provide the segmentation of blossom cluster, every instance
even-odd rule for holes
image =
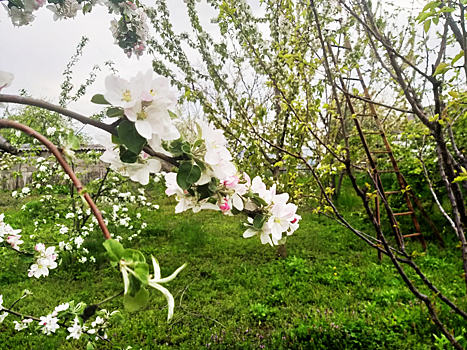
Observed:
[[[133,123],[137,133],[142,136],[153,150],[164,152],[161,146],[161,142],[179,139],[180,134],[173,122],[169,113],[169,108],[174,107],[176,102],[175,93],[169,90],[170,86],[166,78],[162,77],[157,77],[153,79],[152,70],[148,70],[146,74],[140,73],[129,81],[115,76],[107,77],[105,83],[107,91],[103,96],[108,103],[115,107],[122,108],[125,116]],[[133,180],[145,185],[149,183],[149,173],[159,173],[162,164],[156,159],[150,159],[148,154],[142,151],[130,162],[123,161],[127,150],[114,143],[108,134],[99,134],[94,138],[107,149],[100,159],[105,162],[110,164],[111,169],[124,176],[128,176]]]
[[[245,206],[250,210],[262,209],[262,215],[264,217],[259,220],[260,224],[256,225],[254,219],[250,217],[247,224],[245,224],[248,228],[243,235],[246,238],[259,235],[263,244],[267,243],[276,245],[280,244],[283,239],[282,234],[291,235],[298,229],[301,216],[296,213],[297,209],[296,205],[292,203],[288,203],[289,197],[288,193],[277,194],[275,183],[269,190],[259,176],[255,177],[251,183],[250,178],[245,174],[247,189],[246,197],[248,198]],[[259,196],[260,200],[256,200],[255,196]]]
[[[54,21],[65,19],[71,19],[76,17],[79,11],[83,10],[83,13],[91,12],[93,7],[97,4],[108,6],[109,13],[114,13],[121,16],[119,20],[112,19],[110,29],[115,40],[115,44],[119,45],[130,58],[133,53],[138,58],[145,52],[149,29],[147,22],[147,18],[142,5],[130,0],[122,0],[101,2],[101,0],[65,0],[61,1],[41,0],[17,0],[13,1],[8,1],[8,5],[2,4],[15,27],[30,25],[36,18],[34,12],[38,10],[47,3],[46,8],[52,12]]]
[[[283,234],[290,235],[297,229],[300,216],[296,214],[297,208],[296,204],[288,203],[289,197],[287,193],[277,194],[275,184],[269,190],[259,176],[255,177],[252,182],[246,173],[239,175],[235,166],[232,162],[232,156],[227,147],[227,142],[222,130],[218,130],[214,126],[203,121],[198,121],[201,132],[198,138],[204,140],[204,169],[200,178],[192,187],[191,191],[182,189],[179,185],[177,178],[178,174],[170,173],[165,175],[167,189],[165,193],[170,196],[175,195],[178,202],[175,211],[179,213],[191,209],[195,212],[205,209],[220,210],[226,214],[231,215],[245,210],[249,215],[249,221],[246,225],[249,229],[243,234],[245,238],[259,235],[263,244],[278,244],[283,243]],[[213,178],[217,180],[213,183],[217,188],[210,187],[212,194],[207,197],[199,189],[211,182]]]
[[[85,306],[83,303],[79,303],[75,306],[73,301],[61,304],[54,308],[54,311],[46,316],[41,316],[38,321],[39,329],[43,334],[48,335],[55,333],[62,326],[58,323],[71,317],[72,315],[73,324],[66,328],[69,333],[66,339],[80,339],[83,334],[94,335],[100,335],[103,339],[107,339],[108,337],[105,331],[109,324],[109,320],[117,316],[121,317],[119,311],[114,311],[110,313],[104,309],[98,311],[95,320],[91,322],[90,327],[83,324],[77,316],[84,310]],[[16,331],[21,331],[30,328],[31,331],[35,327],[29,327],[33,324],[34,320],[30,318],[26,318],[19,321],[13,321]],[[4,321],[8,313],[4,312],[0,317],[0,324]],[[0,295],[0,311],[3,311],[3,295]],[[26,290],[22,298],[23,298],[32,293]]]
[[[31,265],[28,274],[29,277],[33,277],[39,278],[42,276],[49,276],[49,269],[55,269],[57,266],[56,259],[57,261],[57,254],[55,251],[55,247],[53,246],[46,248],[43,243],[37,243],[34,248],[37,253],[37,258],[36,263]]]
[[[42,7],[47,1],[45,0],[24,0],[22,3],[23,7],[14,6],[10,1],[8,5],[2,4],[4,7],[14,26],[22,26],[27,25],[34,21],[35,17],[36,16],[32,13]]]
[[[4,241],[11,245],[12,248],[19,251],[19,245],[23,243],[25,242],[21,239],[21,235],[17,234],[23,230],[19,229],[14,229],[8,224],[4,222],[4,213],[0,214],[0,244]]]
[[[146,43],[148,36],[149,28],[147,22],[147,16],[143,8],[137,8],[135,4],[129,1],[120,2],[118,6],[109,1],[109,3],[113,6],[108,8],[119,14],[123,11],[122,16],[119,20],[114,19],[112,20],[110,29],[117,45],[122,48],[129,58],[133,54],[138,58],[143,55],[146,48]]]
[[[136,162],[132,163],[126,163],[121,160],[120,148],[113,144],[109,135],[103,134],[97,134],[94,139],[107,148],[106,150],[100,158],[101,161],[109,163],[112,170],[125,177],[130,177],[130,179],[143,185],[147,185],[149,182],[150,175],[159,172],[161,168],[161,164],[159,160],[153,159],[149,159],[147,154],[143,151],[138,157]]]
[[[284,242],[283,235],[290,235],[297,229],[300,216],[296,214],[297,206],[288,202],[289,198],[288,194],[276,194],[276,184],[268,190],[259,176],[251,181],[247,174],[239,174],[228,149],[228,142],[222,130],[217,129],[213,124],[201,120],[197,122],[197,140],[192,144],[182,139],[168,111],[175,105],[176,99],[166,78],[153,79],[151,69],[146,74],[140,73],[129,81],[113,76],[106,77],[107,92],[98,100],[110,104],[129,120],[124,121],[126,129],[119,129],[118,138],[100,135],[95,138],[106,147],[105,153],[101,156],[101,160],[110,164],[111,169],[144,185],[149,183],[150,174],[158,173],[162,165],[156,160],[149,159],[148,154],[142,151],[138,154],[134,153],[131,159],[125,154],[131,149],[142,150],[146,144],[156,151],[182,159],[177,173],[164,173],[167,196],[175,195],[178,202],[174,212],[179,213],[191,209],[195,212],[205,209],[219,210],[228,215],[234,215],[244,211],[249,217],[251,222],[245,223],[248,228],[243,236],[248,237],[259,235],[263,244],[280,244]],[[126,132],[137,132],[140,136],[140,148],[134,148],[133,141],[126,137]]]
[[[174,140],[179,138],[180,134],[172,121],[168,110],[176,105],[177,100],[174,92],[170,90],[170,85],[168,81],[165,77],[160,77],[153,78],[153,71],[150,69],[144,74],[140,72],[128,81],[113,75],[106,77],[105,84],[107,91],[104,95],[105,99],[113,106],[123,108],[125,114],[130,121],[135,122],[135,126],[138,133],[149,141],[149,144],[157,149],[160,148],[160,140]]]

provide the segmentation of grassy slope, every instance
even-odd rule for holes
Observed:
[[[381,263],[377,262],[376,253],[335,223],[304,212],[300,229],[288,241],[288,259],[277,259],[274,248],[261,245],[258,239],[242,239],[243,229],[238,219],[212,212],[173,214],[174,203],[167,201],[147,220],[148,226],[135,248],[143,251],[149,259],[150,254],[158,257],[164,277],[187,261],[188,267],[167,286],[176,298],[175,316],[170,325],[166,323],[166,302],[161,293],[151,290],[151,300],[146,310],[126,315],[126,325],[113,328],[108,332],[116,349],[130,345],[137,349],[203,349],[257,349],[263,345],[270,349],[430,349],[433,342],[432,333],[439,333],[427,319],[427,312],[415,304],[415,300],[395,273],[387,258]],[[122,287],[118,273],[105,263],[88,271],[66,265],[56,270],[45,280],[27,279],[8,272],[8,266],[0,266],[0,294],[4,295],[5,305],[12,303],[25,288],[31,290],[35,295],[19,303],[17,310],[26,314],[43,315],[51,312],[56,305],[73,299],[91,304],[119,292]],[[86,345],[81,341],[66,341],[63,336],[27,336],[14,330],[12,322],[15,318],[10,315],[0,327],[0,349],[83,349]],[[439,283],[450,286],[444,290],[449,296],[462,297],[459,258],[431,246],[428,255],[417,260],[423,266],[434,267],[429,276]],[[0,212],[4,211],[16,222],[21,222],[22,213],[18,209],[19,204],[2,208],[0,200]],[[111,311],[121,305],[118,298],[104,306]],[[99,343],[102,349],[113,348],[109,343]],[[24,277],[26,267],[20,264],[18,268]],[[459,321],[450,322],[451,329],[458,327]],[[23,227],[31,227],[31,222],[23,221]],[[409,246],[416,250],[419,246],[414,243]]]

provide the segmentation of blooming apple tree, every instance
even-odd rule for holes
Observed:
[[[105,81],[106,93],[93,96],[92,102],[108,106],[106,112],[108,116],[120,117],[114,130],[103,128],[109,133],[96,136],[97,140],[107,148],[100,159],[108,164],[113,171],[143,185],[148,184],[152,174],[161,174],[161,159],[172,162],[175,171],[163,174],[166,186],[166,195],[174,195],[178,203],[175,209],[176,214],[191,209],[196,213],[203,209],[220,211],[225,215],[241,215],[245,220],[244,238],[258,236],[263,244],[277,245],[285,243],[286,237],[298,229],[300,217],[296,212],[298,206],[288,202],[289,194],[277,194],[275,185],[268,189],[259,176],[251,180],[248,174],[240,172],[233,162],[233,157],[227,148],[227,141],[222,131],[202,120],[198,121],[195,141],[191,143],[183,138],[178,130],[175,115],[171,110],[176,104],[176,97],[165,77],[153,77],[152,69],[128,80],[111,75]],[[65,159],[74,157],[72,148],[59,149],[45,137],[27,126],[8,120],[1,120],[1,128],[14,128],[34,137],[50,150],[88,207],[85,211],[94,215],[94,221],[101,229],[106,239],[104,243],[111,264],[120,271],[123,281],[123,292],[115,296],[123,295],[123,305],[127,311],[137,311],[148,303],[150,286],[159,291],[166,297],[168,305],[168,321],[172,318],[174,307],[174,298],[162,284],[174,279],[186,265],[181,266],[169,277],[162,278],[157,260],[152,256],[152,270],[141,252],[123,246],[107,229],[108,221],[104,218]],[[96,314],[99,305],[85,306],[81,302],[70,312],[60,308],[49,315],[38,318],[28,317],[16,323],[15,329],[20,330],[30,327],[36,321],[44,334],[54,333],[61,327],[65,327],[69,338],[77,339],[84,335],[90,336],[96,334],[105,339],[105,329],[86,326],[86,321]],[[59,249],[40,242],[28,242],[29,250],[21,246],[24,242],[18,230],[5,223],[3,214],[0,221],[0,244],[8,246],[19,253],[32,255],[33,259],[28,272],[29,277],[41,278],[57,267],[58,253],[67,249],[70,242],[61,242]],[[48,173],[50,165],[43,159],[38,159],[38,173]],[[2,72],[1,88],[11,85],[12,76]],[[81,236],[73,237],[73,243],[79,248],[85,239]],[[27,187],[13,196],[27,196],[32,191]],[[0,306],[4,312],[19,315],[9,308]],[[67,213],[65,219],[73,219],[76,213]],[[115,217],[120,209],[117,205],[113,206]],[[66,233],[68,229],[64,225],[59,231]],[[42,176],[35,176],[40,181]],[[94,322],[98,322],[99,315]],[[74,143],[72,136],[70,142]]]
[[[277,245],[284,244],[287,236],[298,230],[300,217],[295,204],[289,202],[289,194],[277,194],[275,184],[269,189],[258,175],[251,180],[248,174],[237,169],[223,132],[203,120],[198,120],[195,142],[184,140],[177,128],[176,116],[172,111],[178,101],[166,77],[153,77],[153,71],[149,70],[128,80],[112,75],[105,80],[106,91],[93,97],[91,102],[106,105],[106,116],[119,118],[118,122],[109,125],[77,114],[46,102],[16,96],[2,95],[2,101],[34,106],[63,114],[87,124],[97,126],[108,133],[96,135],[96,140],[107,148],[101,158],[115,173],[146,186],[155,174],[162,174],[166,187],[165,193],[177,199],[176,214],[190,209],[196,213],[203,209],[220,211],[224,215],[237,215],[244,218],[245,238],[258,236],[263,244]],[[105,238],[104,246],[111,264],[121,272],[123,283],[122,292],[97,304],[88,306],[72,301],[58,306],[49,315],[40,317],[24,316],[3,305],[3,295],[0,295],[0,321],[10,314],[22,317],[21,322],[15,321],[15,330],[38,330],[47,335],[67,330],[68,338],[78,339],[84,336],[106,339],[105,329],[110,322],[120,322],[119,312],[98,311],[100,304],[123,294],[123,305],[127,311],[136,311],[145,306],[150,298],[148,288],[154,288],[164,294],[168,304],[168,321],[173,317],[175,299],[163,284],[172,280],[183,270],[185,264],[168,277],[162,277],[157,260],[151,256],[152,268],[146,261],[146,257],[138,250],[127,248],[108,230],[109,220],[104,217],[66,160],[73,159],[77,141],[71,133],[66,147],[59,149],[44,136],[27,126],[8,120],[0,120],[0,128],[11,128],[33,137],[49,149],[63,169],[63,177],[72,182],[86,206],[78,212],[63,213],[64,219],[83,219],[82,231],[86,231],[84,216],[94,215],[88,229],[99,226]],[[34,21],[36,11],[44,6],[53,13],[54,20],[74,18],[80,10],[85,14],[91,12],[95,4],[103,5],[120,18],[111,20],[111,30],[115,40],[128,56],[141,56],[146,48],[146,42],[149,38],[144,5],[131,1],[110,0],[105,2],[90,0],[9,0],[2,4],[15,26],[24,26]],[[36,235],[31,235],[26,243],[20,229],[15,229],[4,221],[4,215],[0,214],[0,244],[32,259],[27,275],[32,278],[48,277],[50,271],[57,268],[58,255],[75,247],[79,249],[84,241],[85,233],[70,238],[70,242],[62,241],[58,247],[34,241]],[[32,189],[47,191],[48,185],[41,184],[57,167],[40,158]],[[114,204],[111,219],[139,232],[137,227],[129,226],[130,219],[121,218],[120,207]],[[10,86],[14,76],[10,73],[0,71],[0,91]],[[174,172],[161,173],[161,159],[172,164]],[[19,192],[13,193],[13,197],[27,197],[32,191],[26,186]],[[53,203],[53,195],[46,192],[41,201]],[[59,224],[60,235],[68,233],[69,227]],[[143,192],[139,201],[147,205]],[[51,129],[46,134],[53,135],[56,131]],[[90,326],[86,322],[95,316]],[[28,291],[19,300],[28,296]]]

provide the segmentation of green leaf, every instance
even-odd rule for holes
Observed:
[[[127,311],[132,312],[136,311],[146,306],[149,300],[149,293],[145,288],[141,288],[136,294],[134,297],[130,296],[128,293],[124,295],[123,302],[124,306]]]
[[[199,200],[202,200],[211,197],[214,193],[210,188],[210,183],[208,183],[197,187],[197,193],[200,195]]]
[[[427,20],[424,23],[424,30],[426,34],[429,30],[431,26],[431,19]]]
[[[120,160],[125,163],[136,163],[138,159],[138,155],[126,149],[122,146],[120,148]]]
[[[88,342],[86,346],[86,350],[95,350],[95,349],[94,345],[90,342]],[[87,5],[89,5],[88,3]],[[83,10],[84,12],[84,9]]]
[[[186,142],[186,143],[183,144],[181,148],[184,153],[187,154],[191,154],[191,148],[190,144]]]
[[[97,94],[92,97],[91,102],[97,104],[106,104],[110,105],[110,103],[106,100],[102,94]]]
[[[214,193],[218,190],[219,182],[219,180],[215,178],[211,178],[211,180],[208,184],[209,186],[209,190],[213,192]]]
[[[168,111],[168,112],[170,116],[172,119],[176,119],[178,118],[177,114],[176,114],[173,112],[169,110]]]
[[[118,263],[122,257],[124,253],[125,250],[122,244],[117,241],[112,239],[107,239],[103,244],[104,248],[105,248],[112,263]],[[114,266],[117,264],[111,264]]]
[[[441,12],[446,13],[450,13],[455,11],[455,8],[449,7],[445,6],[447,7],[443,7],[441,10]]]
[[[237,215],[241,213],[243,213],[237,209],[233,206],[232,205],[231,212],[233,215]]]
[[[190,162],[185,162],[181,164],[177,173],[177,183],[183,190],[187,190],[191,185],[200,179],[201,175],[201,171],[200,166],[194,165]]]
[[[147,262],[143,254],[139,251],[132,249],[125,249],[123,253],[122,258],[126,263],[126,264],[131,266],[132,267],[137,263],[143,263]]]
[[[88,3],[86,3],[83,7],[82,11],[84,15],[91,12],[93,7],[92,4]],[[94,348],[95,347],[91,348],[94,349]]]
[[[257,230],[261,230],[262,229],[264,224],[267,219],[267,217],[261,214],[257,214],[254,219],[253,221],[253,225]]]
[[[120,117],[124,115],[124,111],[122,108],[116,107],[111,107],[106,111],[106,115],[109,117]]]
[[[172,155],[177,156],[178,156],[183,154],[182,147],[184,143],[185,142],[181,140],[183,139],[173,140],[169,145],[168,150]]]
[[[141,281],[143,285],[147,285],[148,284],[149,274],[149,266],[147,263],[137,262],[133,270],[136,275],[135,277],[136,277]]]
[[[77,150],[80,148],[80,141],[78,137],[73,133],[75,132],[70,132],[67,136],[67,146],[72,149]]]
[[[259,206],[263,206],[265,207],[269,205],[260,197],[255,193],[253,193],[251,198],[254,203]]]
[[[139,278],[131,273],[129,273],[128,276],[129,283],[128,290],[127,295],[128,293],[131,297],[135,297],[138,292],[143,288],[143,284]]]
[[[135,127],[135,123],[131,122],[132,121],[125,120],[117,126],[118,136],[122,142],[127,148],[129,150],[135,154],[139,155],[147,141],[145,138],[140,135],[137,131]]]
[[[118,136],[112,134],[111,137],[112,144],[113,143],[117,145],[121,145],[122,143],[122,142],[118,137]]]
[[[437,7],[442,3],[440,2],[434,1],[432,2],[428,2],[430,3],[426,4],[422,11],[424,12],[430,9],[433,9]]]
[[[467,180],[467,175],[462,175],[457,177],[453,180],[453,184],[454,183],[465,181]]]
[[[193,145],[193,147],[191,148],[195,149],[202,145],[203,141],[202,139],[197,139]]]
[[[446,63],[442,62],[436,67],[436,69],[433,75],[435,76],[437,75],[446,73],[450,68],[450,65]]]
[[[457,61],[463,57],[464,57],[464,50],[461,50],[452,60],[451,65],[454,65]]]
[[[202,140],[202,129],[198,123],[195,123],[196,125],[198,136],[198,140]]]
[[[419,24],[420,23],[424,21],[430,16],[432,15],[431,13],[423,12],[419,14],[417,18]]]

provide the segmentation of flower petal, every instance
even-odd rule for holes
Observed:
[[[168,322],[173,316],[174,304],[174,299],[170,292],[165,288],[158,284],[154,282],[149,282],[149,286],[150,286],[162,292],[166,298],[168,303]]]

